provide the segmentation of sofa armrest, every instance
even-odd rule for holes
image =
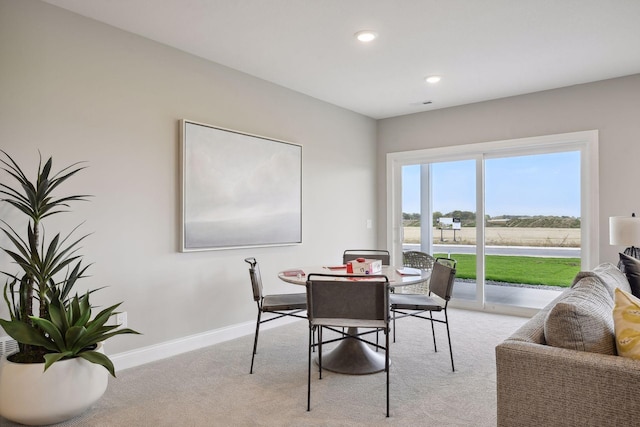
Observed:
[[[497,390],[497,423],[498,427],[543,426],[578,426],[637,425],[640,421],[640,361],[621,357],[563,349],[529,342],[507,340],[496,347]]]

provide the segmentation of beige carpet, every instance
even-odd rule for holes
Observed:
[[[450,318],[456,373],[451,370],[444,325],[436,325],[439,352],[434,354],[429,322],[406,318],[398,321],[397,342],[391,346],[391,418],[385,418],[385,377],[383,373],[361,376],[342,375],[324,371],[322,380],[317,379],[317,368],[312,377],[312,410],[306,412],[307,349],[307,322],[301,321],[261,333],[253,375],[248,375],[253,336],[249,336],[161,361],[119,372],[118,378],[110,380],[109,388],[101,400],[85,414],[57,426],[368,426],[374,425],[495,426],[496,421],[495,368],[494,347],[527,320],[523,318],[451,309]],[[16,425],[0,418],[0,426]]]

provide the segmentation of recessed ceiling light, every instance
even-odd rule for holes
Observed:
[[[378,34],[376,32],[369,30],[363,30],[356,33],[355,32],[355,36],[359,41],[364,42],[370,42],[377,38]]]
[[[438,83],[441,79],[441,77],[439,76],[433,75],[435,76],[430,76],[425,79],[427,83],[433,84]]]

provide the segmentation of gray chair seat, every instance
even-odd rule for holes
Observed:
[[[435,298],[421,294],[390,294],[390,302],[392,309],[418,310],[431,311],[440,311],[444,308]]]
[[[318,326],[337,327],[342,327],[347,328],[351,327],[362,328],[385,328],[387,325],[384,320],[370,320],[362,319],[340,318],[314,318],[314,324]]]
[[[262,301],[262,310],[265,311],[292,310],[299,310],[297,309],[305,310],[307,306],[307,300],[306,293],[296,293],[294,294],[283,294],[265,295]]]

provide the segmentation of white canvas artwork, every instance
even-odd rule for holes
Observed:
[[[183,120],[182,125],[183,186],[183,220],[182,251],[222,249],[226,248],[298,244],[302,242],[302,146],[295,144]]]

